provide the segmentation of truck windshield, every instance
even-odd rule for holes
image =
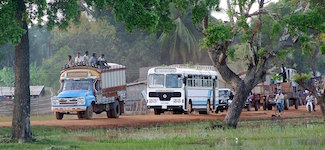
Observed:
[[[230,92],[227,90],[220,90],[219,93],[219,97],[222,98],[228,98],[230,96]]]
[[[166,88],[181,88],[182,86],[182,81],[180,79],[181,75],[175,74],[167,74],[166,77]]]
[[[164,75],[162,74],[152,74],[148,76],[148,86],[151,87],[164,87]]]
[[[89,80],[65,80],[64,82],[63,91],[70,90],[90,90],[91,88],[91,81]]]

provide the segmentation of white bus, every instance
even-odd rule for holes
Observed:
[[[215,111],[218,105],[218,88],[217,71],[211,71],[191,69],[168,67],[155,67],[157,68],[152,68],[148,71],[147,94],[147,107],[150,109],[154,109],[155,114],[158,115],[166,111],[173,111],[173,113],[190,113],[195,110],[202,114],[206,114],[212,111]],[[213,105],[215,101],[215,106],[214,108]],[[213,102],[213,97],[215,100]]]

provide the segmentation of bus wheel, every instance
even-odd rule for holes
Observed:
[[[192,104],[191,100],[188,105],[188,113],[192,113],[193,111]]]
[[[86,112],[82,112],[80,111],[78,112],[77,113],[78,119],[84,119],[85,115],[84,113]]]
[[[156,115],[160,115],[162,112],[162,110],[160,109],[154,109],[154,114]]]
[[[120,114],[120,106],[118,101],[116,99],[114,103],[110,105],[111,107],[110,111],[112,119],[113,118],[119,118]]]
[[[57,112],[56,113],[56,119],[58,120],[62,120],[64,115],[63,113]]]
[[[91,105],[89,106],[88,106],[86,110],[84,115],[86,119],[91,120],[92,119],[93,111],[93,106]]]

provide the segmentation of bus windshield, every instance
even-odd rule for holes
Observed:
[[[182,81],[180,79],[181,75],[173,74],[167,74],[166,77],[166,88],[181,88],[182,86]]]
[[[65,80],[64,82],[63,91],[72,90],[90,90],[91,88],[91,80]]]
[[[164,87],[164,75],[162,74],[151,74],[150,76],[149,74],[148,81],[148,86],[151,87]]]

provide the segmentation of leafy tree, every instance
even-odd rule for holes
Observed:
[[[3,67],[2,71],[1,69],[0,72],[0,79],[1,83],[0,81],[1,84],[0,85],[9,87],[13,87],[14,85],[14,72],[12,68],[13,67]]]
[[[32,137],[30,123],[30,95],[29,82],[30,84],[29,76],[29,60],[30,56],[29,51],[29,42],[28,25],[32,25],[31,21],[37,21],[39,26],[46,23],[51,30],[56,24],[61,28],[66,28],[71,20],[77,22],[79,17],[78,4],[77,0],[69,1],[52,1],[48,3],[44,0],[33,1],[29,0],[0,0],[0,44],[4,44],[11,41],[15,46],[15,93],[12,127],[12,139],[17,140],[20,142],[31,141]],[[43,20],[46,11],[48,21]],[[60,11],[60,17],[58,14]]]

